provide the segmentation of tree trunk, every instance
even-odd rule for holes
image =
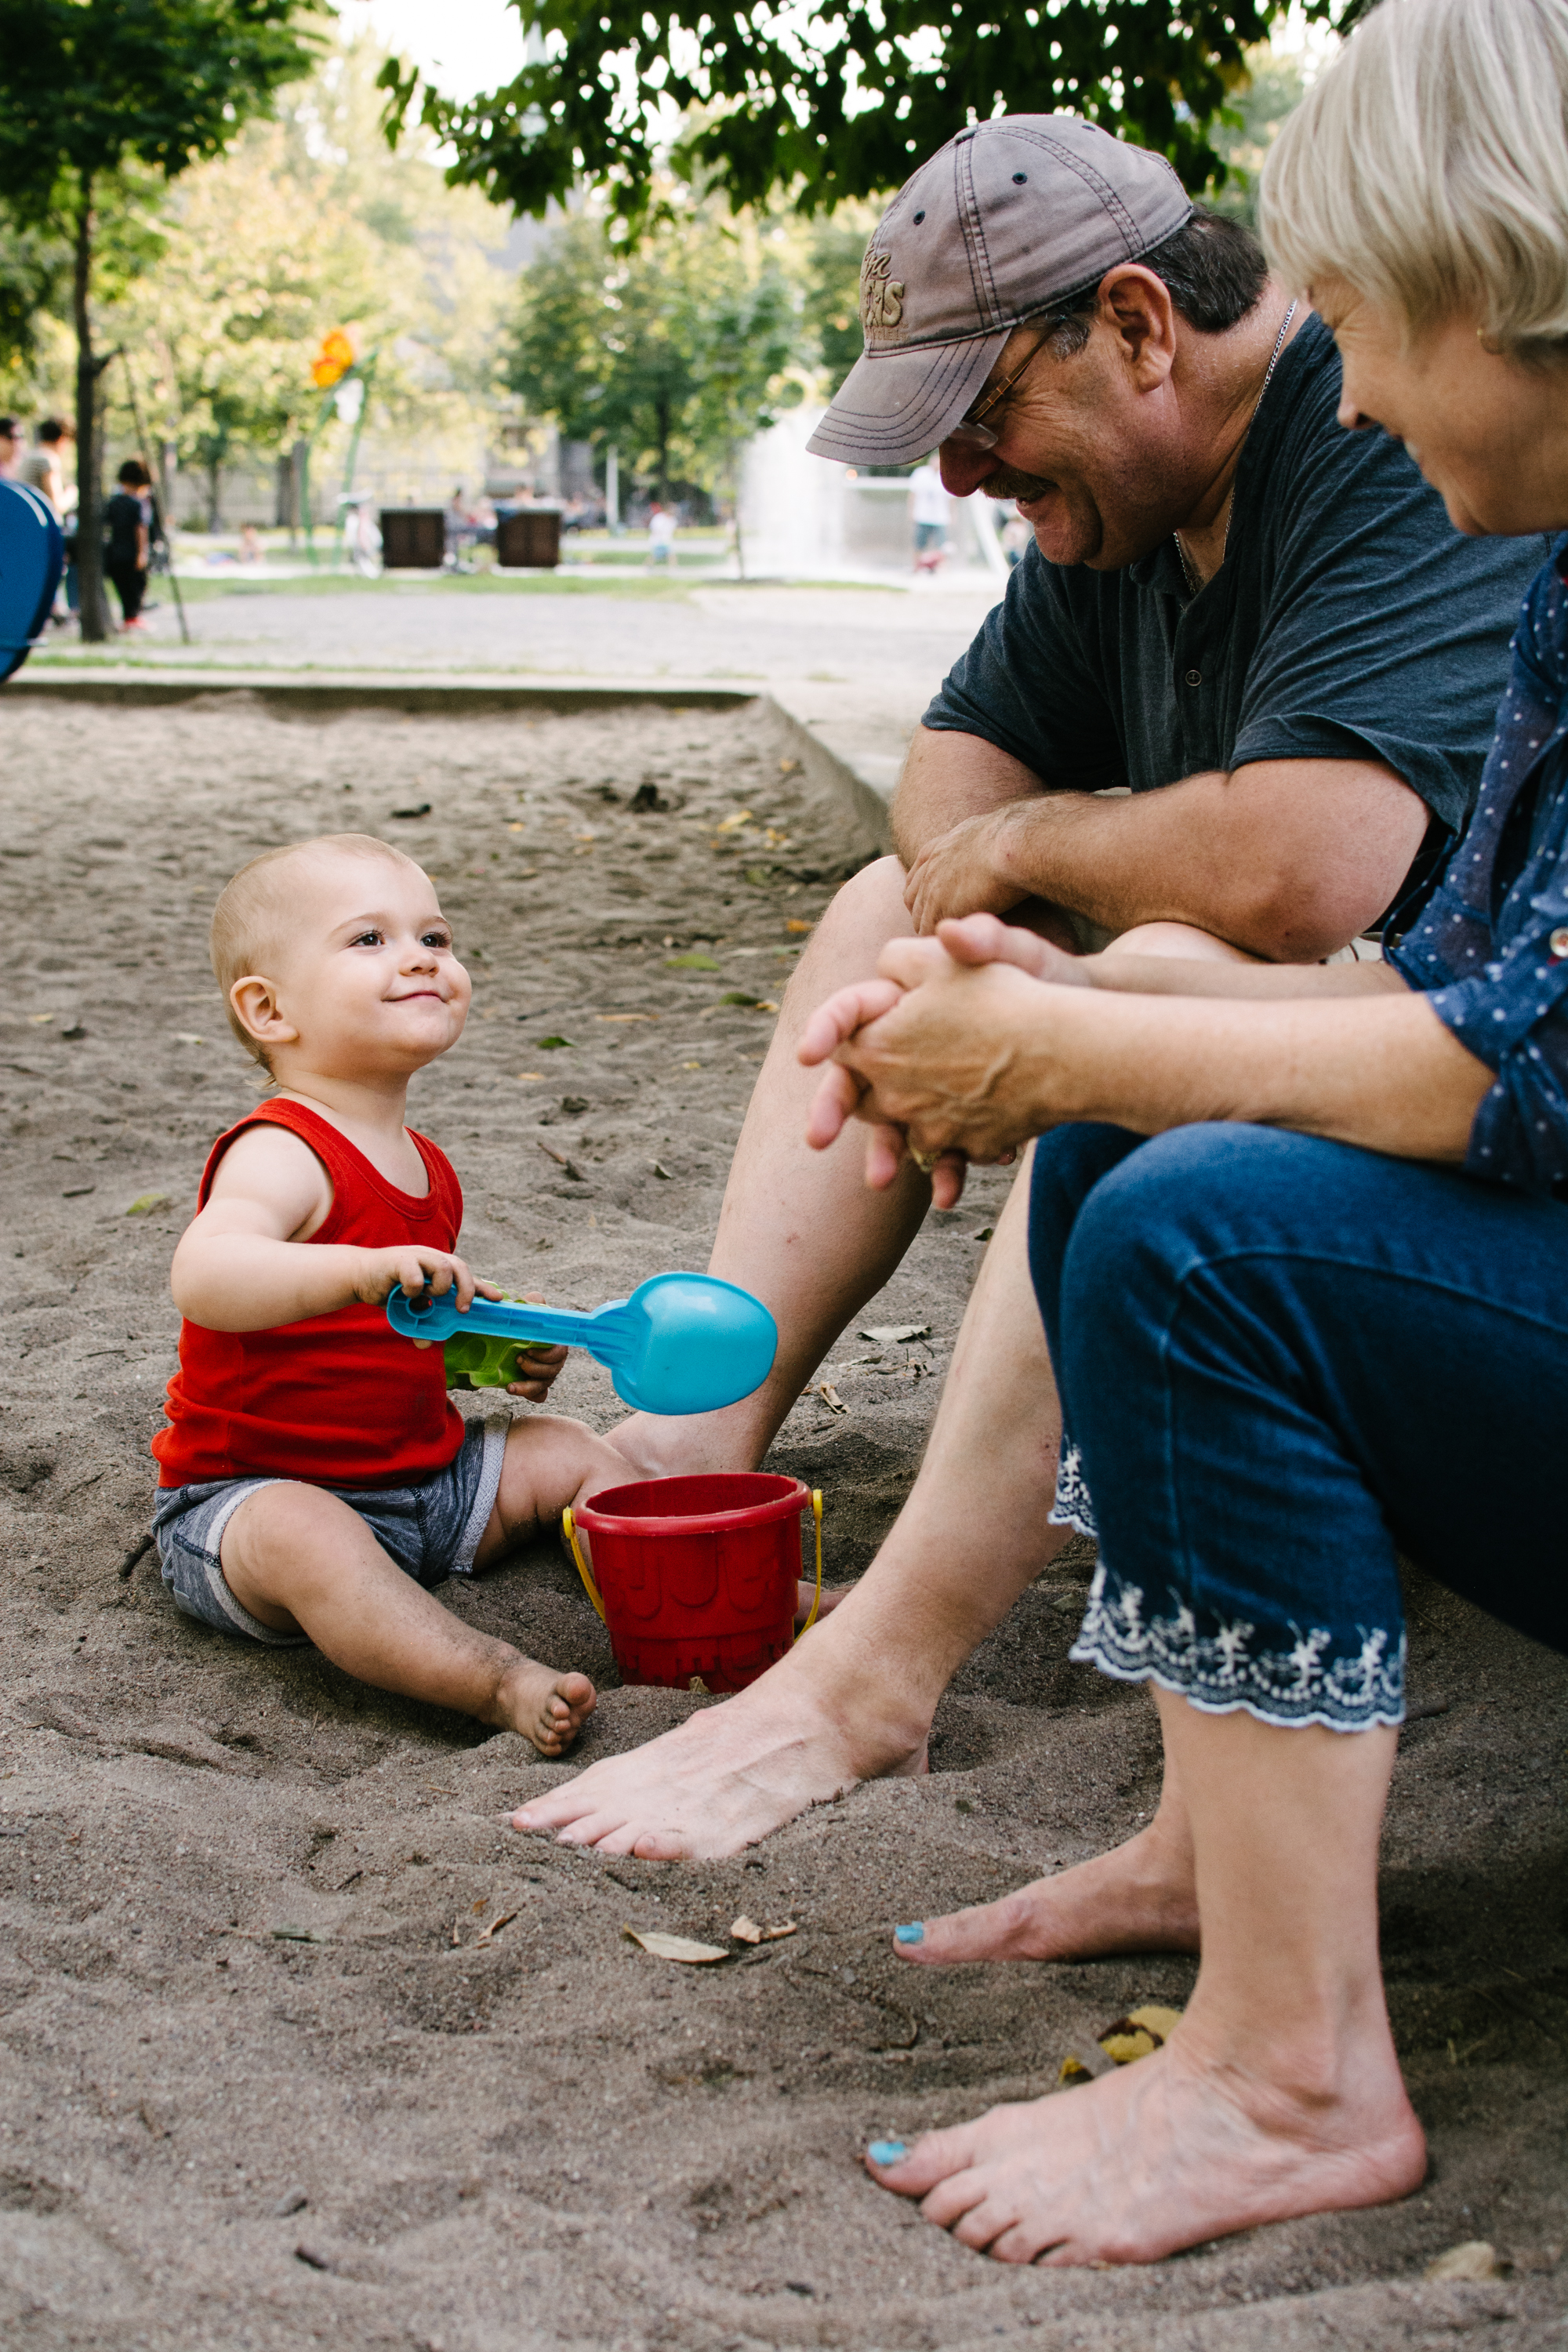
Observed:
[[[743,582],[746,577],[742,530],[741,492],[742,457],[741,446],[731,441],[727,450],[728,467],[731,494],[734,543],[738,575]]]
[[[98,382],[102,368],[94,357],[89,299],[93,230],[90,177],[82,177],[74,238],[73,306],[77,347],[76,414],[78,482],[77,564],[81,639],[90,643],[105,643],[111,633],[104,579],[100,439],[98,427]]]
[[[207,528],[209,534],[217,534],[222,529],[220,503],[221,459],[212,457],[207,463],[208,494],[208,509]]]
[[[656,413],[658,439],[658,492],[660,502],[668,506],[669,502],[668,463],[668,446],[671,426],[670,404],[662,398],[657,404]]]

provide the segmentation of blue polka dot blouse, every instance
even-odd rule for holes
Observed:
[[[1412,916],[1400,909],[1384,946],[1388,960],[1413,987],[1428,994],[1434,1010],[1465,1046],[1497,1074],[1474,1121],[1465,1166],[1475,1176],[1568,1200],[1568,538],[1565,532],[1527,592],[1511,648],[1510,672],[1474,813],[1431,898]]]

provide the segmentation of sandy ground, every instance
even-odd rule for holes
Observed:
[[[758,718],[658,712],[524,722],[342,717],[320,727],[229,706],[135,714],[19,704],[4,710],[3,859],[14,960],[1,1035],[9,1332],[0,1433],[5,1572],[0,1580],[0,2335],[26,2348],[390,2347],[429,2352],[849,2346],[874,2352],[1035,2346],[1238,2352],[1568,2344],[1567,1950],[1560,1808],[1568,1677],[1562,1664],[1429,1588],[1413,1592],[1416,1703],[1396,1776],[1385,1860],[1385,1942],[1394,2026],[1436,2160],[1429,2186],[1402,2207],[1259,2231],[1136,2273],[1009,2273],[949,2242],[857,2169],[861,2143],[1052,2086],[1064,2049],[1144,1998],[1182,2003],[1192,1972],[1180,1959],[916,1974],[889,1955],[889,1923],[986,1895],[1124,1836],[1155,1801],[1157,1749],[1144,1696],[1066,1664],[1088,1564],[1065,1559],[969,1664],[942,1708],[931,1779],[864,1789],[730,1864],[610,1864],[514,1837],[504,1810],[560,1776],[518,1740],[354,1686],[311,1654],[263,1653],[179,1617],[144,1557],[152,1434],[175,1338],[164,1272],[210,1138],[254,1097],[204,962],[215,888],[254,849],[320,828],[384,827],[437,873],[479,984],[468,1037],[417,1089],[415,1115],[452,1152],[468,1190],[465,1249],[484,1271],[588,1305],[666,1265],[699,1265],[770,1015],[723,997],[770,998],[852,853],[834,810],[807,805]],[[1003,1179],[982,1175],[862,1321],[930,1323],[928,1344],[835,1351],[842,1412],[803,1400],[775,1458],[827,1490],[829,1574],[855,1574],[906,1492]],[[602,1631],[549,1545],[451,1599],[450,1605],[601,1682],[585,1759],[635,1744],[702,1700],[618,1687]],[[624,1924],[721,1937],[738,1912],[800,1923],[795,1937],[712,1969],[680,1969],[637,1949]],[[1485,2283],[1426,2282],[1432,2255],[1483,2237],[1507,2266]],[[576,1359],[557,1393],[599,1426],[616,1417],[607,1381]],[[716,971],[672,970],[668,957],[708,950]],[[633,814],[644,782],[668,804]]]

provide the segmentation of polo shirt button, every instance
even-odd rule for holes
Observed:
[[[1203,683],[1202,672],[1195,668],[1190,668],[1184,674],[1184,683],[1191,688],[1196,688]]]
[[[1560,926],[1552,930],[1549,937],[1549,946],[1554,960],[1568,958],[1568,926]]]

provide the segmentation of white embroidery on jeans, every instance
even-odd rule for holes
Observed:
[[[1263,1721],[1287,1727],[1316,1722],[1336,1729],[1352,1730],[1403,1721],[1405,1640],[1382,1628],[1359,1628],[1360,1650],[1331,1656],[1334,1636],[1329,1629],[1289,1626],[1289,1645],[1254,1649],[1257,1625],[1243,1619],[1216,1623],[1213,1634],[1201,1634],[1194,1610],[1173,1592],[1171,1615],[1148,1614],[1142,1588],[1110,1577],[1103,1561],[1097,1567],[1082,1626],[1068,1655],[1121,1680],[1154,1679],[1202,1708],[1219,1711],[1242,1706]]]
[[[1049,1524],[1068,1526],[1079,1534],[1097,1541],[1099,1534],[1089,1488],[1083,1474],[1081,1453],[1077,1444],[1064,1433],[1061,1446],[1055,1498],[1047,1518]]]

